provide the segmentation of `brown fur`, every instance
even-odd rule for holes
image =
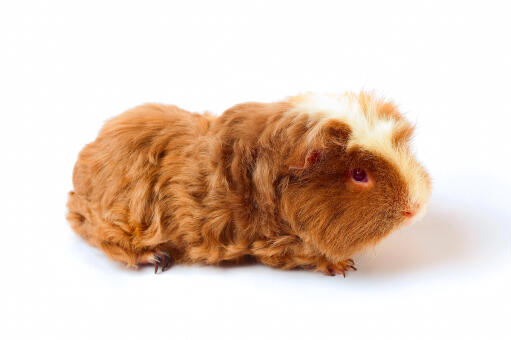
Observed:
[[[329,274],[342,273],[351,268],[352,262],[349,258],[355,252],[381,239],[406,219],[401,213],[407,206],[408,189],[395,165],[379,155],[360,147],[347,149],[351,128],[347,124],[334,120],[320,126],[313,139],[306,138],[315,127],[307,115],[287,114],[293,105],[289,100],[272,104],[250,103],[236,105],[217,118],[207,115],[194,114],[172,106],[148,104],[135,108],[107,122],[94,142],[87,145],[79,155],[73,174],[74,192],[70,192],[67,217],[75,231],[91,244],[100,248],[110,257],[132,266],[157,261],[156,254],[169,254],[175,262],[189,264],[195,263],[216,264],[226,261],[235,261],[251,256],[268,265],[281,268],[311,268]],[[394,140],[408,141],[412,128],[389,102],[378,101],[381,115],[395,117],[403,122]],[[350,169],[362,167],[367,170],[374,185],[369,189],[361,189],[350,181]],[[365,94],[359,98],[363,107],[369,105],[371,97]]]

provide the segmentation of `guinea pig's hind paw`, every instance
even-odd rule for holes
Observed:
[[[164,253],[153,254],[155,273],[155,275],[158,271],[158,267],[161,266],[161,272],[163,272],[169,268],[171,268],[170,267],[172,263],[172,259],[168,254]]]
[[[172,266],[173,262],[172,258],[165,252],[161,251],[152,251],[144,254],[139,260],[138,264],[154,264],[155,274],[157,273],[159,268],[161,268],[161,273],[168,269]]]
[[[354,262],[351,258],[341,262],[337,264],[331,264],[327,265],[326,269],[325,274],[331,276],[339,275],[343,275],[343,277],[346,277],[346,272],[351,270],[355,271],[358,269],[354,266]]]

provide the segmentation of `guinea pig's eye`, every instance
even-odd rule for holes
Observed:
[[[351,171],[351,175],[352,179],[356,182],[363,182],[363,183],[368,181],[368,178],[367,173],[364,169],[356,168]]]

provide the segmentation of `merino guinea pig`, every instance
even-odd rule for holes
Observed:
[[[107,121],[96,139],[80,152],[73,174],[74,191],[69,194],[67,218],[75,231],[92,245],[98,247],[113,259],[133,267],[150,263],[163,271],[173,263],[192,264],[197,263],[208,264],[235,263],[251,258],[270,266],[284,269],[307,268],[335,276],[355,269],[351,256],[356,252],[381,240],[392,231],[422,216],[431,193],[431,182],[428,174],[412,155],[409,144],[413,128],[392,103],[364,92],[338,95],[304,94],[273,103],[243,103],[230,108],[220,116],[192,113],[173,106],[150,104],[139,106]]]

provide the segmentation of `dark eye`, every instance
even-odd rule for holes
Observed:
[[[366,171],[362,169],[358,168],[352,170],[351,175],[354,181],[359,182],[366,182],[368,181],[368,177]]]

